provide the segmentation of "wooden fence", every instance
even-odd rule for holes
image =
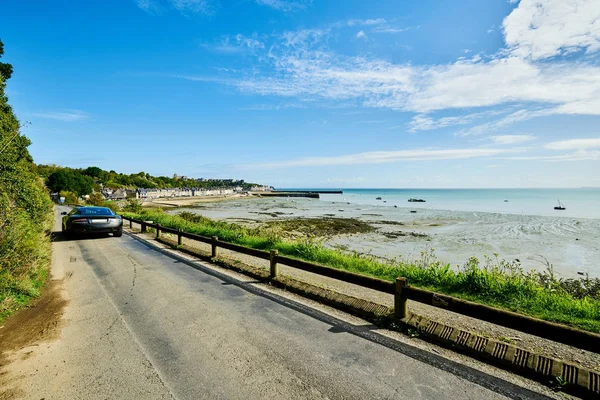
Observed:
[[[220,240],[216,237],[207,237],[161,226],[150,221],[140,221],[123,216],[129,223],[131,229],[132,223],[141,224],[141,232],[146,232],[147,228],[154,228],[157,239],[162,232],[178,235],[178,245],[182,245],[182,237],[212,245],[212,257],[218,257],[218,248],[222,248],[270,261],[270,276],[274,279],[278,274],[278,263],[288,266],[389,294],[395,295],[394,310],[395,318],[400,319],[406,317],[408,300],[412,300],[499,325],[582,349],[598,353],[600,349],[600,335],[508,311],[410,286],[406,278],[398,277],[394,283],[388,281],[289,257],[279,255],[277,250],[266,251],[251,248]]]

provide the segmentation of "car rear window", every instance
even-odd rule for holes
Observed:
[[[112,211],[108,208],[96,207],[92,208],[79,208],[78,210],[78,214],[81,215],[114,215]]]

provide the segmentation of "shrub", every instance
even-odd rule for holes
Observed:
[[[20,134],[20,127],[5,94],[5,80],[11,74],[0,74],[0,142],[2,146],[0,150],[0,321],[13,310],[24,304],[33,296],[37,296],[47,274],[51,252],[49,233],[52,222],[52,202],[38,175],[27,148],[31,143],[28,138]],[[0,58],[2,55],[2,45],[0,41]],[[5,67],[10,64],[0,64]]]

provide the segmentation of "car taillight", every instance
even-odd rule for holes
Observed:
[[[87,222],[87,219],[76,219],[71,222]]]

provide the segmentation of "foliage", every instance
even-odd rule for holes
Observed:
[[[0,321],[11,312],[26,303],[30,298],[38,295],[47,274],[51,254],[50,239],[48,234],[52,221],[52,204],[48,194],[37,174],[36,169],[27,148],[31,143],[28,138],[20,134],[20,126],[5,94],[6,81],[12,73],[12,67],[8,64],[0,63]],[[3,46],[0,41],[0,57],[3,52]]]
[[[120,208],[118,203],[113,201],[109,201],[105,200],[104,196],[100,193],[94,192],[96,193],[92,193],[86,201],[86,204],[91,205],[103,207],[107,207],[116,213],[120,212]]]
[[[127,199],[125,206],[123,207],[123,211],[125,211],[135,213],[141,213],[143,209],[140,201],[139,200],[130,198],[131,199]]]
[[[106,201],[102,206],[110,208],[113,212],[118,213],[121,211],[121,208],[117,202],[113,201]]]
[[[499,259],[497,254],[481,261],[472,256],[460,269],[455,269],[437,259],[432,248],[422,252],[420,260],[383,260],[368,256],[327,248],[317,242],[305,239],[296,241],[283,240],[271,231],[260,228],[245,228],[235,224],[211,220],[198,214],[183,211],[176,216],[145,209],[142,213],[128,215],[137,219],[151,220],[166,226],[206,236],[217,236],[223,240],[258,249],[277,249],[281,254],[391,281],[398,276],[406,276],[411,285],[485,304],[595,332],[600,332],[600,299],[598,295],[599,279],[592,280],[588,278],[580,280],[577,285],[573,279],[565,280],[556,278],[551,269],[541,272],[524,272],[519,263],[511,263]]]
[[[12,76],[13,68],[11,64],[0,62],[0,75],[1,79],[5,82],[7,80]],[[4,45],[2,41],[0,39],[0,58],[3,56],[4,52]]]
[[[107,171],[95,166],[91,166],[84,169],[74,169],[53,165],[37,165],[38,174],[44,178],[49,180],[51,176],[59,171],[67,170],[67,175],[72,178],[77,174],[102,183],[106,187],[114,189],[123,188],[170,188],[183,187],[206,188],[215,188],[241,187],[246,190],[257,184],[245,182],[244,180],[223,180],[219,179],[183,180],[162,176],[154,176],[142,171],[138,173],[130,174],[124,174],[113,171]],[[62,189],[71,190],[80,194],[89,194],[91,190],[83,193],[79,191],[62,187]],[[53,184],[49,182],[49,188]]]
[[[86,201],[87,204],[99,206],[103,206],[106,202],[104,197],[101,193],[93,192]]]
[[[68,168],[64,168],[53,172],[48,178],[46,184],[49,189],[54,192],[59,192],[64,190],[76,193],[80,196],[90,194],[92,190],[94,183],[93,179],[88,176],[84,175],[79,171]]]
[[[64,198],[65,200],[65,204],[79,204],[79,201],[76,193],[71,192],[69,191],[63,190],[59,192],[59,196]]]

